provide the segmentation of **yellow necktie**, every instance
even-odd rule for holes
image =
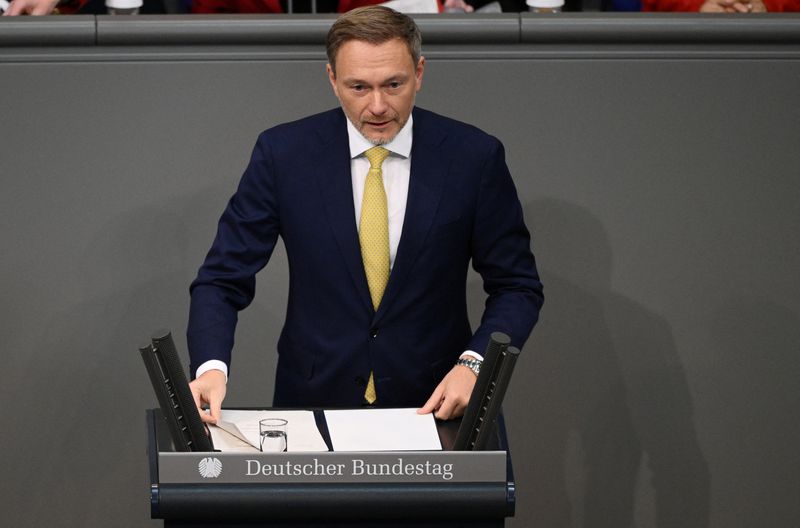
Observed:
[[[371,164],[365,183],[359,226],[359,236],[363,263],[374,309],[377,310],[389,279],[390,267],[388,216],[387,199],[383,183],[381,165],[389,154],[388,150],[379,146],[366,150],[365,155]],[[364,396],[367,402],[371,404],[375,402],[377,398],[374,382],[374,376],[371,372]]]

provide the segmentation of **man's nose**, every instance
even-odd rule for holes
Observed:
[[[372,92],[369,107],[370,112],[374,115],[379,116],[383,114],[388,110],[388,106],[386,100],[386,96],[380,90],[376,90]]]

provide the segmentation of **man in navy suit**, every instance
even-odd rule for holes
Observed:
[[[290,271],[289,299],[285,324],[279,339],[274,405],[299,407],[360,406],[366,402],[383,407],[414,407],[443,419],[460,416],[467,405],[490,333],[503,330],[520,349],[538,318],[543,296],[520,204],[498,140],[473,127],[414,107],[415,94],[421,89],[425,60],[420,54],[421,34],[411,18],[384,7],[370,6],[341,15],[327,36],[328,78],[342,107],[262,132],[239,186],[221,217],[215,241],[192,286],[188,338],[193,377],[191,387],[198,407],[207,404],[211,411],[203,420],[216,422],[224,398],[237,315],[255,296],[255,274],[266,265],[279,235],[284,240]],[[467,318],[466,281],[469,262],[481,276],[488,296],[480,325],[473,332]]]

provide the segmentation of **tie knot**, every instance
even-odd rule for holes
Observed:
[[[365,156],[369,161],[372,169],[380,169],[384,160],[388,157],[390,151],[383,147],[379,146],[375,146],[365,151]]]

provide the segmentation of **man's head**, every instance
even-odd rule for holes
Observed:
[[[425,59],[420,56],[421,36],[418,28],[410,17],[381,6],[368,6],[345,13],[332,25],[327,38],[327,52],[329,60],[327,71],[333,89],[350,121],[373,144],[385,144],[392,140],[407,121],[413,107],[416,93],[421,87]]]

